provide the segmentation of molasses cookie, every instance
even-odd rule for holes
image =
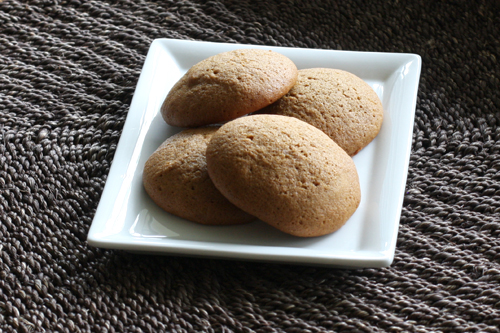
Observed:
[[[161,108],[161,112],[165,121],[172,126],[187,127],[194,127],[225,122],[258,110],[274,102],[287,93],[296,81],[298,73],[296,66],[290,59],[274,51],[255,49],[238,49],[213,56],[202,61],[190,68],[187,72],[173,87],[167,96]]]
[[[233,203],[241,209],[284,232],[295,236],[308,237],[324,235],[335,231],[344,225],[357,208],[360,201],[360,187],[356,167],[351,157],[323,132],[309,124],[295,118],[276,115],[249,115],[226,123],[214,134],[207,147],[207,163],[209,175],[217,188]]]
[[[296,83],[286,95],[270,106],[258,112],[290,116],[300,119],[320,129],[330,137],[352,157],[373,140],[379,132],[383,119],[383,109],[381,101],[373,89],[365,82],[354,74],[341,70],[325,68],[299,69],[299,75]]]
[[[218,225],[239,224],[249,222],[255,218],[244,212],[229,202],[215,187],[208,175],[205,156],[206,146],[213,134],[217,131],[217,127],[208,127],[195,129],[185,130],[169,138],[150,156],[145,165],[143,175],[143,183],[147,193],[158,206],[170,213],[194,222],[211,225]]]

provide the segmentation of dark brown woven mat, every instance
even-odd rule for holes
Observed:
[[[69,332],[334,332],[429,332],[500,332],[500,310],[500,1],[318,1],[314,0],[266,1],[144,1],[140,0],[102,1],[62,0],[2,1],[0,8],[0,332],[64,331]],[[422,55],[423,67],[417,106],[412,154],[395,260],[390,268],[346,270],[246,262],[137,255],[88,247],[86,236],[100,198],[144,59],[151,41],[159,37],[319,48],[416,53]]]

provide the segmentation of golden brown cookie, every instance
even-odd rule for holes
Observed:
[[[272,105],[258,112],[291,116],[304,121],[320,129],[328,135],[352,157],[373,140],[379,132],[383,121],[383,109],[381,101],[373,89],[360,78],[351,73],[341,70],[325,68],[299,69],[299,75],[296,83],[288,93]]]
[[[337,230],[345,223],[358,207],[361,195],[357,171],[352,158],[322,131],[306,123],[295,118],[276,115],[252,115],[227,122],[214,134],[207,147],[207,160],[208,172],[216,187],[232,202],[237,206],[276,228],[292,235],[307,237],[324,235]]]
[[[213,134],[217,131],[217,127],[208,127],[195,129],[185,130],[169,138],[150,156],[145,165],[143,175],[143,183],[146,191],[155,203],[167,212],[197,223],[212,225],[218,225],[239,224],[249,222],[255,218],[244,212],[229,202],[215,187],[208,175],[205,156],[206,146]]]
[[[194,127],[225,122],[255,111],[264,107],[274,102],[288,92],[296,81],[298,72],[294,63],[288,58],[274,51],[255,49],[240,49],[218,54],[202,61],[190,68],[187,72],[173,87],[167,96],[161,108],[161,112],[165,121],[172,126],[187,127]]]

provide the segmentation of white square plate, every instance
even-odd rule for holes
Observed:
[[[215,43],[165,39],[157,39],[152,44],[144,64],[103,193],[88,235],[88,242],[92,246],[138,252],[239,259],[343,267],[388,267],[393,260],[408,168],[417,92],[421,66],[420,56],[413,54],[376,53]],[[362,198],[359,208],[346,224],[334,234],[314,238],[298,238],[283,233],[259,221],[237,226],[204,226],[178,218],[159,209],[148,196],[142,186],[142,172],[145,161],[163,141],[181,130],[168,125],[162,120],[159,109],[170,88],[192,65],[210,56],[238,48],[258,48],[276,51],[292,59],[298,68],[327,67],[350,71],[368,82],[381,98],[385,112],[384,122],[378,137],[354,157],[360,178]]]

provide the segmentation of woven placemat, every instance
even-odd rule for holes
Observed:
[[[0,1],[0,332],[328,332],[499,332],[500,318],[500,9],[499,1],[318,1],[312,0],[116,1],[48,0],[26,1]],[[145,57],[152,39],[164,37],[196,40],[349,50],[418,53],[423,63],[417,106],[411,160],[395,259],[390,268],[353,270],[176,257],[146,256],[93,248],[86,243],[87,233],[99,201]]]

